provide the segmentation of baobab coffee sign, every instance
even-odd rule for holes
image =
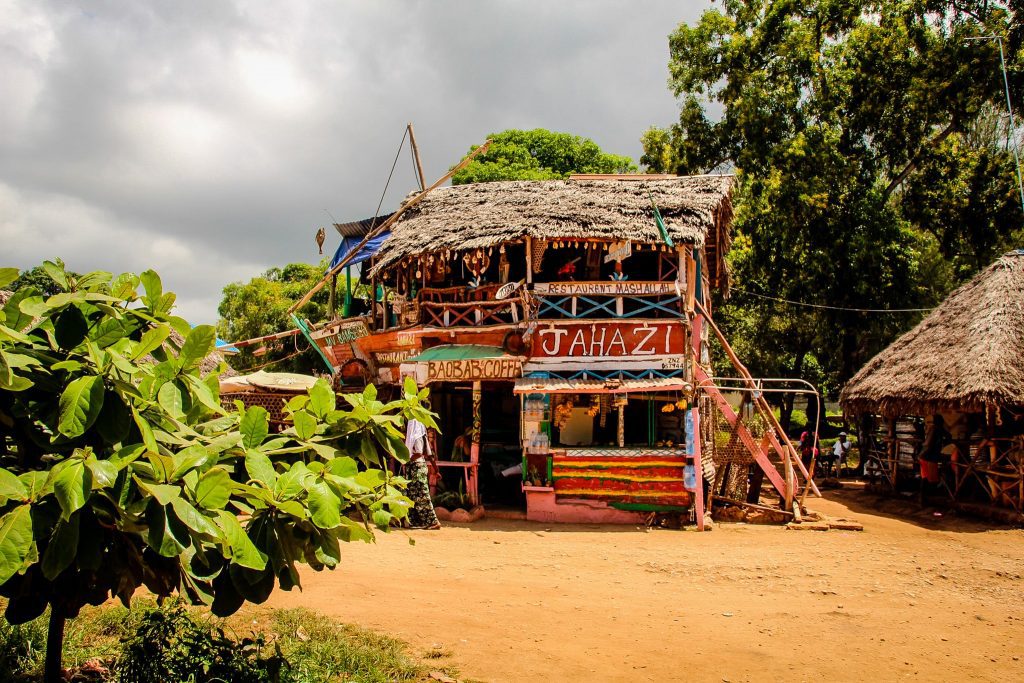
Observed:
[[[533,332],[531,348],[531,360],[599,360],[619,359],[623,360],[662,359],[683,354],[685,347],[685,329],[678,320],[635,323],[623,322],[539,324]]]

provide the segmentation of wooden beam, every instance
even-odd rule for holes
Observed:
[[[418,175],[419,184],[422,191],[425,187],[425,180],[424,173],[413,129],[413,124],[409,121],[408,126],[409,137]]]

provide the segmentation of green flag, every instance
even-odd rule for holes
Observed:
[[[653,197],[649,192],[649,197],[654,211],[655,221],[664,242],[668,247],[673,248],[675,246],[668,232],[656,203],[654,201]]]

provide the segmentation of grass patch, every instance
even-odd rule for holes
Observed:
[[[207,611],[170,601],[161,608],[151,601],[139,600],[130,611],[117,604],[83,609],[79,617],[67,622],[63,664],[74,671],[86,666],[94,672],[108,670],[102,677],[88,679],[124,683],[171,680],[252,682],[277,681],[284,683],[385,683],[393,681],[426,682],[433,670],[455,678],[457,671],[439,661],[452,655],[438,645],[418,657],[405,642],[383,634],[339,622],[306,609],[249,610],[225,620],[212,617]],[[25,683],[42,680],[47,619],[45,615],[24,625],[12,626],[0,617],[0,683]]]

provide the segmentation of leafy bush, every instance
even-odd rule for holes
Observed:
[[[238,641],[229,638],[222,629],[209,620],[198,618],[186,609],[182,602],[175,600],[162,607],[143,610],[133,634],[123,640],[115,668],[117,683],[142,683],[150,681],[229,681],[233,683],[262,683],[279,680],[284,661],[283,657],[268,647],[264,636],[258,635]]]

